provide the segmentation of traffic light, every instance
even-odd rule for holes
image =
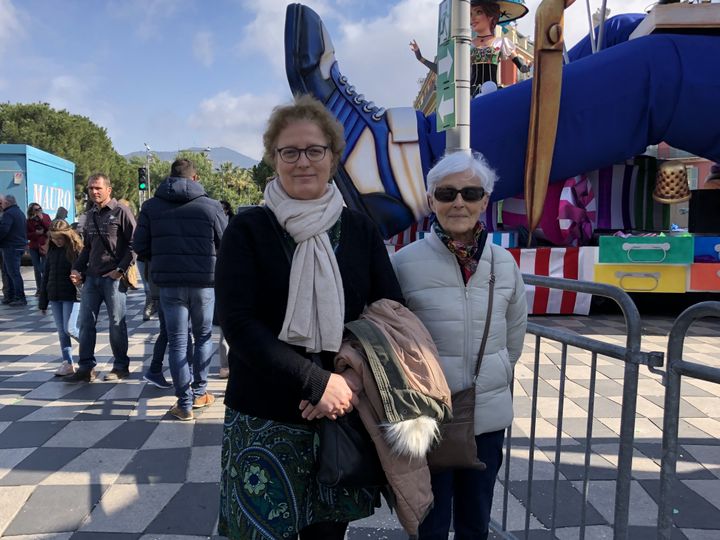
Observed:
[[[138,167],[138,190],[144,191],[148,190],[148,171],[146,167]]]

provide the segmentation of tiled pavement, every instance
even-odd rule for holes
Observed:
[[[148,386],[141,379],[157,328],[157,321],[141,322],[142,295],[136,291],[129,296],[131,378],[118,384],[99,382],[87,385],[68,385],[53,379],[59,352],[51,316],[41,317],[33,299],[27,309],[0,307],[0,537],[19,540],[111,540],[193,540],[216,535],[223,382],[217,378],[217,357],[213,361],[209,389],[220,397],[215,405],[198,413],[195,422],[180,423],[165,416],[174,399],[171,392]],[[718,388],[707,382],[687,380],[682,384],[680,483],[675,487],[674,516],[680,529],[677,538],[707,540],[720,538],[720,400]],[[620,363],[600,356],[598,362],[586,539],[611,538],[623,369]],[[571,348],[568,355],[561,443],[557,539],[578,538],[588,401],[590,355]],[[631,538],[653,538],[657,507],[663,396],[660,377],[641,367],[631,509]],[[561,349],[556,345],[543,343],[539,374],[537,435],[532,492],[531,538],[549,538],[557,417]],[[527,499],[528,442],[533,378],[534,338],[528,336],[526,351],[516,369],[514,438],[510,461],[508,530],[522,530],[525,517],[523,502]],[[535,320],[622,344],[623,321],[616,316],[540,318]],[[720,367],[720,324],[702,321],[694,326],[686,343],[686,358]],[[347,536],[351,539],[405,539],[394,517],[383,507],[375,516],[353,524]],[[670,318],[645,317],[643,350],[664,350]],[[99,369],[106,370],[111,354],[106,329],[98,337]],[[504,485],[497,483],[494,515],[499,519]],[[108,327],[104,315],[98,328]]]

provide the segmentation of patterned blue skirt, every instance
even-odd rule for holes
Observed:
[[[309,425],[280,423],[245,415],[226,407],[222,448],[222,463],[219,533],[233,540],[258,540],[294,538],[300,530],[313,523],[332,521],[347,522],[369,516],[379,504],[379,490],[372,488],[329,488],[318,483],[314,473],[317,438]]]

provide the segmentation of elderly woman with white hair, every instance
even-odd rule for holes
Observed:
[[[527,319],[527,309],[524,284],[519,270],[512,256],[503,248],[488,242],[487,230],[479,220],[487,205],[497,176],[480,154],[459,152],[446,155],[429,171],[427,179],[429,204],[435,215],[431,233],[396,253],[392,262],[408,306],[426,326],[438,348],[442,368],[452,393],[475,386],[475,437],[479,458],[488,467],[483,471],[462,468],[432,474],[432,487],[435,500],[434,507],[421,525],[419,539],[424,540],[448,539],[452,517],[456,540],[487,538],[494,484],[503,458],[502,451],[505,429],[511,424],[513,416],[512,400],[513,368],[522,351]],[[479,370],[475,376],[479,354],[488,315],[489,322],[487,339]]]

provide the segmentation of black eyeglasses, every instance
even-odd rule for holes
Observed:
[[[459,190],[452,187],[437,187],[433,193],[435,199],[441,202],[446,202],[444,203],[453,202],[456,198],[459,192],[464,201],[469,202],[476,202],[482,199],[486,193],[484,187],[466,187]]]
[[[325,156],[329,146],[317,145],[312,145],[305,148],[288,147],[278,148],[276,150],[283,162],[290,164],[297,162],[302,154],[304,153],[307,159],[312,162],[320,162]]]

